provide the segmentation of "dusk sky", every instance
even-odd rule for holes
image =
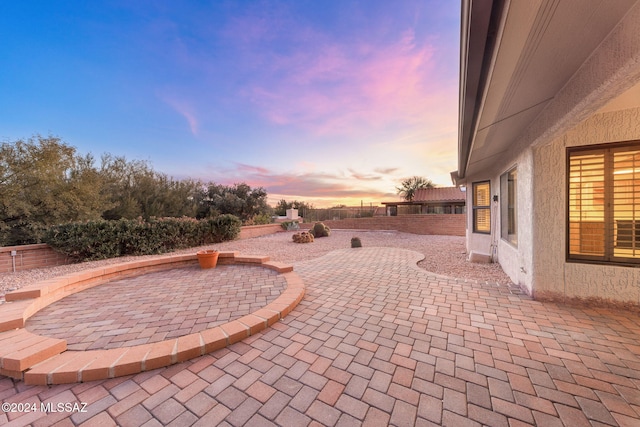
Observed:
[[[162,1],[46,1],[27,0],[0,2],[0,141],[9,142],[39,134],[57,136],[83,154],[91,153],[98,159],[104,153],[149,162],[154,169],[178,179],[189,177],[228,185],[241,182],[266,189],[273,205],[280,199],[307,201],[320,208],[340,204],[356,205],[398,200],[395,189],[402,179],[415,175],[426,177],[443,186],[452,186],[449,173],[456,169],[460,6],[459,1],[421,0]]]

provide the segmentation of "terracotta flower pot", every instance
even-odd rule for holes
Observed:
[[[204,269],[209,268],[215,268],[217,264],[219,253],[217,250],[205,250],[197,252],[197,256],[200,267]]]

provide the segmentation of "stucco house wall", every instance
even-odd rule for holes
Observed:
[[[467,250],[491,255],[515,283],[537,299],[552,300],[565,300],[579,299],[597,302],[610,302],[640,304],[640,268],[609,265],[598,265],[579,262],[566,262],[566,237],[567,193],[566,148],[627,141],[640,139],[640,106],[632,109],[597,113],[546,145],[541,145],[521,152],[513,151],[506,154],[501,162],[485,174],[469,177],[468,183],[491,180],[491,195],[498,195],[499,202],[492,204],[492,235],[473,233],[472,192],[468,190]],[[518,216],[518,244],[514,245],[501,238],[501,213],[500,204],[506,196],[500,192],[500,176],[515,166],[518,172],[517,194]]]
[[[517,189],[517,207],[518,241],[516,246],[500,237],[498,248],[498,260],[504,270],[514,282],[531,294],[532,290],[532,259],[533,225],[531,221],[531,217],[533,210],[533,191],[532,186],[533,178],[533,156],[531,150],[526,150],[506,166],[501,175],[515,166],[518,174]],[[507,194],[499,194],[500,202],[506,200]],[[499,222],[496,232],[500,235],[501,230]],[[497,213],[500,214],[500,208]]]
[[[472,251],[492,256],[494,262],[499,262],[504,271],[513,281],[530,294],[532,293],[532,282],[533,226],[530,215],[533,211],[533,158],[532,149],[521,152],[506,153],[501,162],[485,174],[469,177],[467,193],[467,252]],[[500,183],[500,176],[516,167],[518,173],[517,192],[518,243],[515,245],[503,239],[501,233],[502,218],[500,206],[507,196],[501,192]],[[498,195],[498,202],[492,202],[492,234],[473,233],[472,197],[471,182],[491,181],[491,195]]]
[[[532,219],[536,231],[533,246],[534,275],[533,280],[534,298],[568,300],[577,298],[598,301],[604,301],[640,303],[640,268],[635,268],[607,265],[600,265],[566,261],[566,227],[567,197],[566,148],[571,147],[636,140],[640,139],[640,107],[632,109],[595,114],[549,144],[533,150],[534,156],[534,189],[535,210]]]

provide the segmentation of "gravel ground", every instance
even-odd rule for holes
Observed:
[[[426,258],[418,263],[419,267],[434,273],[446,276],[477,281],[484,283],[497,283],[503,285],[510,285],[511,281],[498,264],[479,264],[471,263],[466,260],[465,243],[464,237],[431,235],[417,235],[392,231],[332,230],[331,236],[317,239],[312,243],[302,244],[293,243],[291,236],[295,232],[283,232],[251,239],[239,240],[206,246],[220,250],[234,250],[246,255],[269,255],[271,260],[292,263],[316,258],[336,249],[349,248],[351,237],[360,237],[363,247],[395,247],[416,251],[424,254]],[[7,292],[40,280],[84,269],[131,260],[135,257],[120,258],[30,270],[14,273],[0,273],[0,297]],[[193,248],[179,251],[176,253],[192,253],[201,248]]]

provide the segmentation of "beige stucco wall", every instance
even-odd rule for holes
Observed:
[[[533,294],[536,299],[581,299],[602,301],[640,303],[640,268],[636,268],[565,262],[566,254],[566,147],[581,146],[640,139],[640,108],[595,114],[550,144],[533,149],[533,195],[535,206],[532,223],[535,230],[532,247],[533,253]]]
[[[537,299],[567,300],[580,299],[640,304],[640,268],[586,264],[566,261],[566,147],[618,142],[640,139],[640,107],[632,109],[595,114],[549,144],[528,149],[517,155],[505,158],[485,175],[471,177],[468,181],[468,211],[467,250],[493,255],[512,280]],[[500,200],[507,195],[500,194],[500,175],[514,167],[518,169],[518,246],[500,239],[501,221],[499,203],[492,208],[494,235],[472,233],[472,182],[491,180],[491,194],[499,194]]]
[[[527,150],[518,157],[510,164],[506,164],[507,168],[503,173],[515,166],[517,167],[517,202],[518,244],[514,245],[500,238],[498,240],[498,259],[505,273],[516,283],[530,294],[532,293],[532,225],[531,216],[533,203],[532,194],[533,154],[531,150]],[[500,237],[501,230],[499,221],[497,232]],[[500,199],[506,198],[507,194],[501,194]]]
[[[512,281],[531,294],[532,290],[532,237],[533,231],[531,217],[533,202],[532,189],[533,157],[531,149],[521,153],[508,155],[504,155],[499,163],[494,164],[493,168],[485,174],[472,177],[467,180],[467,253],[474,252],[491,255],[494,261],[499,262],[504,272],[510,277]],[[500,182],[500,176],[516,166],[518,172],[517,195],[518,237],[518,244],[514,245],[502,239],[501,234],[501,203],[506,200],[507,195],[501,193]],[[473,232],[473,220],[472,209],[473,203],[472,182],[491,181],[491,194],[499,197],[499,203],[492,202],[492,231],[491,235]]]

